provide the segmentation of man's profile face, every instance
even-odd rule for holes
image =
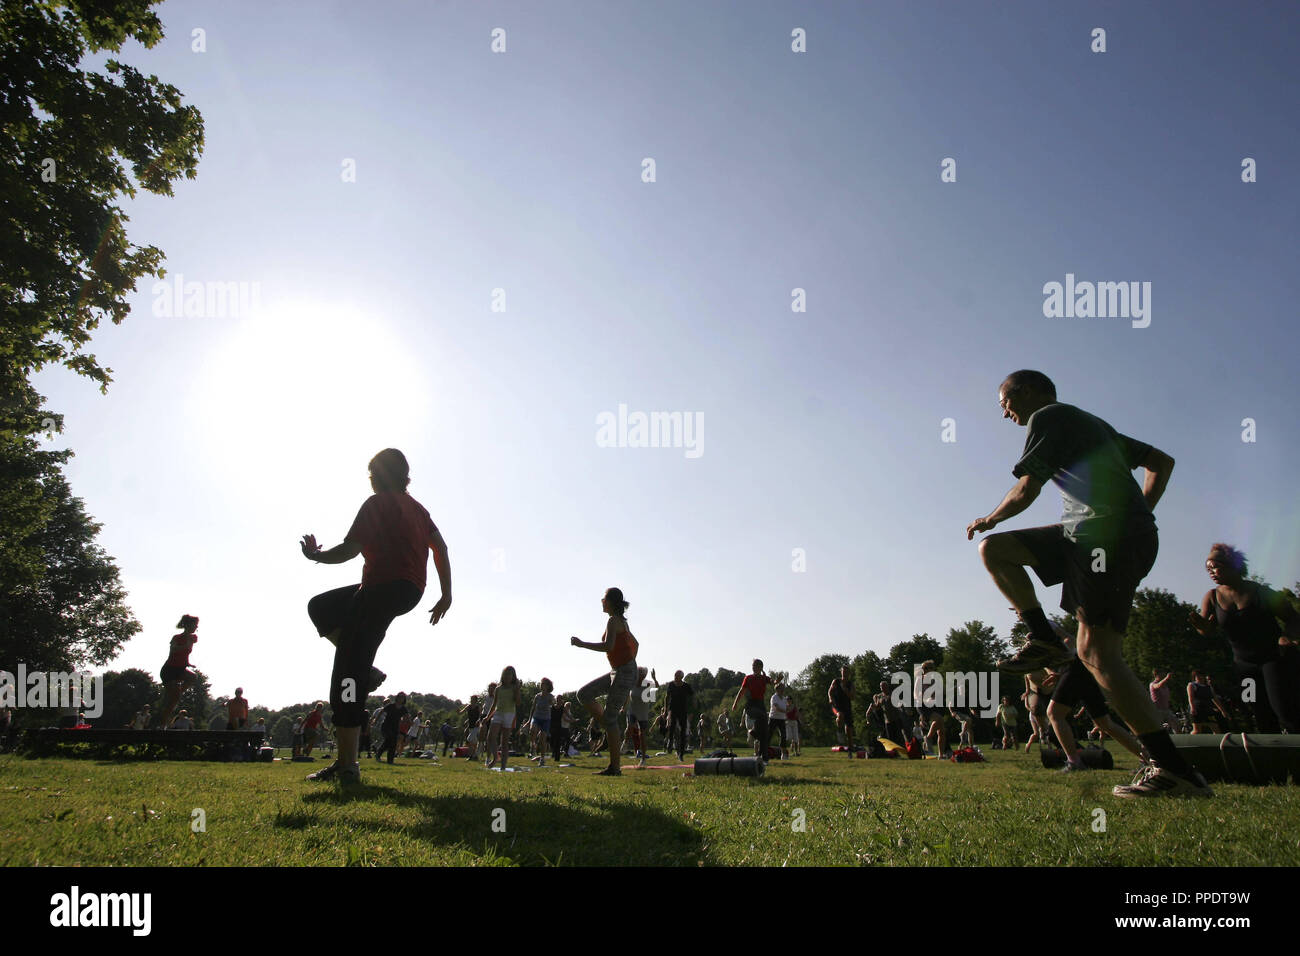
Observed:
[[[1010,385],[1004,381],[999,390],[999,406],[1003,413],[1003,417],[1010,419],[1017,425],[1025,426],[1030,415],[1045,404],[1041,396],[1025,385]]]

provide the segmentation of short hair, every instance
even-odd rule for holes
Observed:
[[[1055,401],[1057,395],[1055,386],[1051,379],[1043,373],[1035,370],[1022,369],[1011,373],[1003,380],[1002,387],[1008,391],[1029,388],[1046,396]]]
[[[394,448],[387,448],[375,455],[369,463],[369,470],[377,485],[385,491],[404,491],[409,484],[409,465],[403,453]]]
[[[1248,563],[1244,553],[1225,543],[1217,542],[1211,545],[1210,553],[1211,557],[1217,555],[1236,572],[1244,577],[1248,572]]]

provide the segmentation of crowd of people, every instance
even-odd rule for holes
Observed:
[[[1077,739],[1070,721],[1085,714],[1094,722],[1090,734],[1110,736],[1142,760],[1133,784],[1114,788],[1116,796],[1213,795],[1205,779],[1181,756],[1169,734],[1182,728],[1171,707],[1171,675],[1155,673],[1145,688],[1123,658],[1122,640],[1138,585],[1154,565],[1159,542],[1152,512],[1169,482],[1174,459],[1152,446],[1120,434],[1096,416],[1058,401],[1053,382],[1039,371],[1023,370],[1010,374],[998,389],[1001,416],[1028,430],[1024,450],[1012,470],[1017,482],[994,511],[966,526],[968,540],[1025,511],[1048,481],[1058,485],[1065,503],[1062,524],[986,535],[979,554],[990,575],[1028,630],[1028,639],[1015,655],[996,664],[1004,677],[1021,678],[1029,728],[1027,747],[1055,738],[1072,770],[1079,767]],[[605,654],[607,667],[571,700],[556,696],[547,677],[529,702],[512,665],[461,710],[459,731],[445,723],[436,731],[398,695],[369,715],[363,708],[368,694],[386,678],[373,661],[390,623],[418,603],[424,591],[428,555],[433,554],[442,592],[429,620],[435,625],[451,606],[451,577],[446,545],[427,511],[408,493],[409,467],[400,450],[384,449],[368,464],[372,489],[342,543],[326,551],[308,533],[300,541],[303,555],[316,563],[339,563],[365,555],[361,583],[319,594],[307,604],[312,623],[335,648],[330,700],[339,758],[311,779],[358,782],[363,734],[367,752],[389,760],[440,735],[444,752],[455,741],[488,767],[505,770],[516,752],[557,761],[576,751],[584,716],[589,752],[609,754],[602,775],[619,776],[624,749],[644,764],[651,730],[658,729],[667,750],[684,760],[693,734],[701,751],[714,728],[724,748],[731,746],[737,709],[756,756],[766,757],[775,736],[781,758],[801,750],[799,709],[781,675],[769,676],[756,659],[729,707],[715,717],[693,707],[693,692],[680,670],[664,685],[637,663],[639,646],[624,617],[629,604],[615,587],[601,598],[607,626],[598,642],[571,638],[572,646]],[[1203,636],[1221,635],[1233,648],[1234,696],[1261,732],[1300,730],[1299,616],[1281,594],[1248,579],[1244,554],[1215,543],[1205,564],[1214,585],[1189,623]],[[889,686],[883,683],[865,711],[879,739],[900,747],[911,737],[945,756],[951,752],[950,729],[959,748],[974,744],[975,712],[955,701],[905,710],[892,703]],[[166,691],[162,723],[168,725],[185,686],[198,618],[184,616],[161,674]],[[1232,704],[1199,672],[1186,685],[1191,731],[1199,734],[1218,718],[1231,722]],[[846,753],[855,756],[854,687],[846,668],[827,688],[827,700]],[[1063,584],[1061,607],[1078,621],[1077,635],[1065,635],[1044,615],[1028,571],[1047,585]],[[1004,696],[994,722],[1002,748],[1016,747],[1021,719],[1015,701]],[[309,755],[322,726],[323,702],[300,722],[301,751]],[[1139,467],[1147,476],[1140,487],[1131,473]],[[921,662],[918,684],[935,662]]]

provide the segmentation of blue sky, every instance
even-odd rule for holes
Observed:
[[[196,180],[128,204],[131,240],[164,249],[169,281],[257,284],[255,314],[171,315],[143,282],[126,323],[99,331],[92,349],[116,374],[107,396],[59,369],[36,380],[65,422],[72,486],[100,522],[144,629],[111,666],[158,669],[180,614],[201,616],[193,662],[222,694],[241,684],[256,705],[327,696],[330,656],[304,614],[311,594],[360,579],[360,563],[327,569],[301,558],[300,535],[338,543],[367,494],[366,461],[390,444],[407,452],[413,485],[450,544],[455,604],[436,629],[417,611],[395,622],[377,660],[399,688],[468,697],[506,666],[574,688],[600,672],[600,659],[567,643],[600,634],[602,590],[622,586],[644,662],[659,669],[745,668],[753,656],[795,672],[823,652],[858,653],[981,618],[1005,634],[1012,620],[963,531],[1008,490],[1025,432],[999,417],[995,389],[1013,368],[1043,369],[1062,396],[1178,459],[1160,508],[1161,556],[1147,582],[1193,602],[1210,586],[1202,565],[1210,543],[1224,539],[1246,550],[1254,570],[1280,586],[1300,580],[1294,305],[1298,301],[1295,73],[1300,37],[1294,5],[1166,4],[409,3],[278,5],[170,1],[159,8],[168,37],[150,52],[133,45],[121,57],[175,85],[206,118],[206,148]],[[1151,282],[1151,320],[1044,317],[1044,284],[1077,280]],[[638,412],[679,411],[704,422],[698,458],[679,448],[600,447],[595,422],[621,405]],[[1048,488],[1031,510],[998,530],[1057,521],[1060,496]],[[1241,182],[1242,158],[1256,160],[1258,182]],[[1095,27],[1106,29],[1106,53],[1090,52]],[[939,181],[944,158],[956,160],[956,182]],[[805,29],[807,53],[791,52],[793,29]],[[506,52],[492,53],[492,29],[505,29]],[[805,289],[807,311],[791,311],[793,289]]]

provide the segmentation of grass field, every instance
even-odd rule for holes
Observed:
[[[765,779],[690,776],[681,769],[626,771],[622,778],[592,777],[604,761],[574,757],[574,767],[502,775],[463,760],[400,760],[393,767],[366,761],[362,785],[347,791],[303,779],[325,763],[116,762],[0,755],[0,865],[186,866],[495,865],[866,865],[1293,866],[1300,862],[1300,788],[1217,785],[1215,800],[1119,800],[1109,788],[1131,778],[1132,757],[1116,758],[1120,770],[1064,775],[1042,769],[1036,754],[989,752],[987,764],[895,760],[857,761],[822,750],[771,767]],[[201,809],[205,832],[195,830]]]

